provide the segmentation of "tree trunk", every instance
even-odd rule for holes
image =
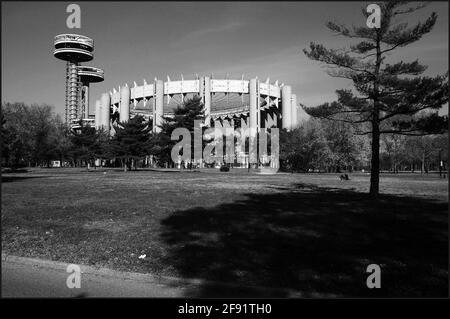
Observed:
[[[373,198],[378,198],[379,190],[379,159],[380,139],[379,116],[379,107],[378,103],[379,95],[379,73],[382,60],[381,59],[381,48],[380,44],[381,40],[378,32],[376,42],[376,57],[374,89],[373,101],[372,124],[372,139],[371,152],[372,150],[371,159],[371,167],[370,190],[370,196]]]
[[[422,175],[425,171],[425,152],[422,153],[421,166],[421,173]]]
[[[380,140],[379,142],[380,135],[379,131],[378,122],[375,124],[373,121],[372,126],[372,144],[371,149],[372,153],[371,158],[371,166],[370,189],[370,194],[373,198],[377,198],[379,193],[379,156]]]

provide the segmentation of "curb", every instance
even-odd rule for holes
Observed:
[[[108,268],[88,266],[89,265],[79,265],[81,269],[81,274],[87,274],[96,276],[111,277],[124,280],[137,281],[141,283],[151,283],[160,285],[183,286],[193,286],[208,285],[228,288],[243,289],[262,293],[267,296],[268,292],[282,294],[288,298],[291,297],[302,297],[301,293],[292,289],[286,288],[278,288],[258,286],[246,286],[230,283],[193,278],[182,278],[170,276],[160,276],[149,274],[113,270]],[[10,255],[2,253],[2,263],[5,262],[20,264],[40,268],[46,268],[66,272],[67,267],[70,263],[48,260]]]

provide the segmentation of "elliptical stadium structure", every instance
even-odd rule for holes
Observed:
[[[269,78],[265,81],[261,81],[257,78],[246,80],[243,75],[240,79],[222,78],[214,78],[214,76],[196,76],[192,79],[184,79],[182,74],[180,80],[172,81],[168,75],[166,81],[155,78],[153,83],[149,83],[144,79],[142,85],[138,85],[135,80],[130,88],[127,83],[123,86],[104,93],[95,103],[95,114],[93,118],[89,114],[89,83],[104,81],[104,71],[98,68],[80,65],[80,63],[93,60],[93,40],[85,36],[73,34],[62,34],[55,37],[54,57],[67,61],[66,82],[66,122],[71,128],[76,129],[80,119],[90,124],[94,124],[96,129],[102,129],[114,135],[114,124],[127,121],[137,115],[141,115],[148,120],[153,120],[153,132],[158,133],[164,117],[173,116],[173,109],[187,99],[197,95],[201,97],[205,111],[205,126],[209,127],[220,128],[248,129],[253,134],[272,127],[283,128],[289,130],[295,129],[302,121],[308,117],[297,102],[297,98],[290,85],[280,84],[276,81],[271,84]]]
[[[296,128],[306,115],[299,106],[296,96],[289,85],[278,85],[278,81],[272,84],[267,80],[263,82],[255,78],[248,80],[242,79],[216,79],[211,76],[196,77],[195,79],[185,80],[181,75],[181,80],[171,81],[168,76],[166,81],[155,79],[153,83],[148,83],[144,80],[143,85],[137,85],[135,81],[132,87],[126,85],[102,94],[100,99],[95,102],[95,127],[111,131],[113,118],[123,122],[138,114],[153,120],[153,132],[159,132],[163,116],[173,116],[172,109],[190,97],[197,95],[201,97],[205,110],[205,124],[209,127],[239,127],[257,131],[265,128],[276,127],[290,130]]]

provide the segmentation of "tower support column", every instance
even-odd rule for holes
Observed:
[[[72,121],[77,120],[78,116],[78,105],[79,87],[78,70],[77,72],[78,63],[72,62],[68,62],[68,103],[67,107],[68,111],[68,124],[72,124]]]
[[[66,68],[65,85],[66,83],[65,90],[65,122],[68,126],[69,122],[69,102],[70,98],[69,89],[70,68],[70,63],[68,60],[66,63]]]

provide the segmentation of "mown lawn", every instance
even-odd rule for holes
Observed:
[[[111,170],[91,172],[81,169],[35,169],[26,173],[2,175],[2,248],[5,253],[164,275],[206,279],[240,284],[287,288],[297,291],[299,296],[371,296],[426,297],[448,296],[448,181],[435,176],[407,175],[383,175],[381,179],[381,197],[377,202],[368,198],[369,175],[352,173],[350,181],[340,181],[336,174],[292,174],[260,175],[237,169],[230,173],[208,172],[159,172],[151,171],[125,172]],[[380,264],[382,269],[382,289],[367,290],[365,267],[372,263]],[[194,296],[212,296],[222,294],[214,287],[206,286]]]

